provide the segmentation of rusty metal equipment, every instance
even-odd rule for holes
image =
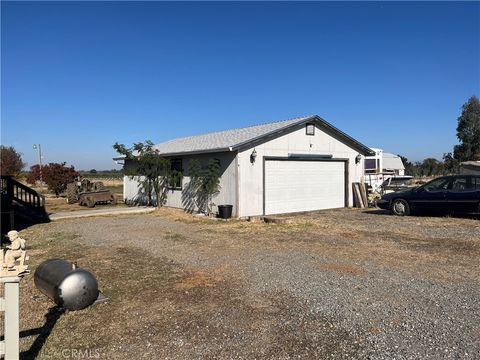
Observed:
[[[95,206],[96,204],[101,203],[113,203],[115,200],[115,195],[108,190],[103,190],[101,191],[82,193],[79,196],[79,201],[80,205],[83,205],[91,208]]]
[[[91,305],[96,301],[100,294],[97,281],[93,274],[76,266],[76,264],[60,259],[51,259],[40,264],[34,274],[34,281],[35,285],[41,292],[52,300],[60,307],[70,310],[78,310],[83,309]]]
[[[92,208],[97,204],[114,203],[116,199],[114,194],[111,191],[107,190],[102,182],[93,182],[87,179],[82,179],[67,185],[67,203],[69,204],[78,203],[85,206]]]

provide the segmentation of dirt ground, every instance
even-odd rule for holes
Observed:
[[[61,196],[57,197],[53,194],[49,193],[46,189],[41,189],[45,197],[45,206],[46,210],[49,214],[58,212],[69,211],[76,211],[89,209],[87,207],[79,205],[78,203],[74,204],[68,204],[65,196]],[[123,183],[119,184],[116,182],[110,181],[111,185],[109,183],[105,184],[107,189],[113,193],[117,199],[115,203],[103,204],[98,204],[94,207],[98,209],[104,208],[113,207],[123,207],[127,206],[122,202],[123,192]]]
[[[195,359],[200,358],[237,359],[410,358],[440,358],[473,359],[480,357],[480,223],[477,219],[444,217],[392,217],[383,212],[346,209],[319,212],[295,216],[290,224],[266,224],[233,220],[228,222],[206,219],[169,209],[162,209],[150,215],[106,217],[70,220],[33,226],[20,232],[27,241],[33,271],[44,260],[57,257],[75,261],[95,274],[108,301],[81,311],[62,313],[33,286],[33,274],[27,276],[21,283],[21,337],[22,358],[58,359],[87,354],[89,358],[112,359]]]

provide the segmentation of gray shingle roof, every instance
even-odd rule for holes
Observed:
[[[227,130],[192,136],[178,138],[155,145],[155,149],[159,150],[160,154],[170,154],[200,152],[210,152],[214,150],[225,151],[231,148],[235,148],[243,144],[272,133],[284,128],[308,120],[314,116],[307,116],[290,119],[241,128]]]
[[[371,149],[341,131],[323,119],[316,115],[312,115],[273,122],[252,126],[198,135],[178,138],[161,143],[154,146],[163,156],[171,156],[185,154],[232,151],[252,142],[259,141],[266,137],[271,136],[302,123],[315,122],[325,130],[339,138],[364,155],[374,155]],[[123,159],[119,157],[113,160]]]

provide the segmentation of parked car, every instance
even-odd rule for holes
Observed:
[[[377,202],[377,206],[385,210],[389,210],[395,215],[401,216],[408,215],[413,211],[417,211],[451,213],[480,213],[480,176],[476,175],[454,175],[437,178],[418,187],[408,190],[395,192],[383,195]]]

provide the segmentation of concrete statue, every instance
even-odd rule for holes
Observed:
[[[8,232],[6,238],[10,241],[10,245],[7,245],[2,251],[0,258],[0,277],[7,277],[18,276],[28,272],[28,265],[25,264],[25,261],[29,259],[26,255],[25,246],[25,240],[19,236],[18,231],[13,230]]]

